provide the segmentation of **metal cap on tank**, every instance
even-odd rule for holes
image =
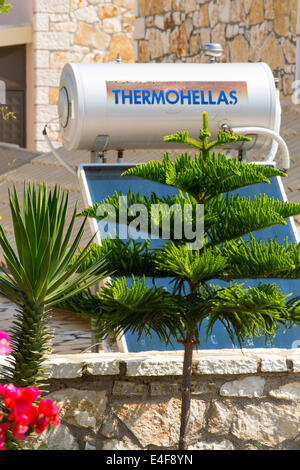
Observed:
[[[224,51],[224,50],[221,44],[215,43],[206,43],[203,45],[203,49],[205,53],[205,56],[210,57],[210,61],[211,63],[215,63],[217,58],[221,57]]]
[[[59,122],[62,128],[64,128],[67,126],[69,117],[69,101],[67,89],[64,87],[62,87],[59,92],[58,105],[58,112]]]

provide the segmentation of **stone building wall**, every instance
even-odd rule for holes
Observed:
[[[35,118],[35,132],[31,146],[39,150],[50,151],[41,134],[45,124],[52,120],[49,126],[51,140],[55,143],[60,141],[57,117],[57,105],[59,80],[62,68],[68,62],[98,62],[115,61],[119,52],[124,63],[134,61],[133,33],[134,25],[134,0],[34,0],[33,23],[34,38],[33,47],[33,71],[35,86],[34,96],[35,108],[33,114]]]
[[[61,424],[33,443],[35,449],[43,443],[50,450],[176,450],[179,432],[181,378],[183,357],[180,353],[150,353],[133,354],[88,354],[61,356],[52,355],[49,361],[50,392],[48,396],[61,407]],[[200,351],[195,354],[193,363],[190,450],[207,450],[300,450],[300,350],[261,350],[246,350]]]
[[[280,69],[280,87],[283,94],[288,95],[292,93],[292,83],[295,78],[297,14],[297,0],[137,0],[138,4],[135,26],[135,36],[137,43],[137,57],[139,62],[191,62],[206,61],[201,52],[203,44],[210,42],[221,43],[225,49],[222,61],[239,62],[251,62],[262,61],[268,63],[273,70]]]

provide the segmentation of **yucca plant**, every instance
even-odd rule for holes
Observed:
[[[72,238],[77,209],[76,206],[67,227],[68,193],[62,192],[57,185],[53,191],[48,192],[46,184],[40,184],[38,191],[34,184],[24,185],[23,210],[21,209],[16,189],[9,191],[9,200],[13,224],[16,252],[9,242],[2,227],[0,227],[0,241],[8,271],[0,275],[0,295],[4,296],[17,305],[17,315],[10,333],[13,350],[8,364],[3,371],[3,379],[21,387],[45,384],[45,372],[44,363],[47,355],[51,350],[50,342],[51,336],[47,322],[51,307],[58,302],[76,294],[105,278],[107,274],[105,260],[101,255],[93,266],[89,266],[80,275],[76,273],[87,254],[91,241],[78,257],[76,262],[71,266],[70,262],[77,250],[83,235],[86,219],[82,223],[76,235]]]
[[[138,177],[178,188],[179,192],[177,196],[160,197],[153,193],[149,198],[127,192],[128,205],[142,202],[147,209],[149,234],[154,221],[162,234],[163,218],[154,216],[153,204],[170,208],[176,203],[183,211],[187,204],[193,207],[192,217],[195,224],[197,205],[204,204],[204,239],[201,247],[190,249],[190,240],[183,236],[179,240],[171,229],[169,238],[161,249],[150,250],[149,242],[123,241],[118,239],[104,240],[101,247],[92,245],[88,256],[85,260],[84,269],[106,254],[109,265],[114,268],[116,277],[95,295],[88,293],[71,298],[64,305],[71,310],[88,312],[98,323],[98,336],[106,338],[113,333],[116,337],[127,332],[150,335],[153,330],[164,344],[175,343],[174,338],[184,345],[181,422],[179,449],[188,449],[188,432],[191,396],[191,379],[193,350],[213,332],[217,323],[222,322],[232,342],[242,347],[249,338],[264,337],[269,343],[280,328],[289,328],[299,323],[300,317],[299,298],[288,301],[276,285],[260,282],[257,287],[246,287],[237,281],[249,278],[300,278],[300,245],[288,242],[282,247],[274,240],[256,242],[252,235],[247,242],[240,237],[249,233],[277,224],[286,224],[285,219],[300,213],[300,204],[276,201],[265,196],[249,198],[227,195],[230,191],[258,183],[270,183],[269,178],[286,175],[282,172],[270,167],[243,163],[235,159],[227,159],[223,153],[216,155],[212,150],[229,142],[246,140],[248,138],[221,131],[216,141],[209,142],[208,117],[203,113],[203,128],[200,132],[198,141],[189,137],[187,132],[180,132],[164,139],[170,142],[186,143],[197,149],[199,153],[192,157],[185,153],[176,157],[173,163],[167,153],[162,161],[152,161],[127,170],[122,176]],[[116,216],[120,207],[119,193],[115,194],[100,203],[83,211],[79,215],[103,219],[106,212],[96,210],[103,204],[116,208]],[[172,277],[174,290],[167,291],[154,285],[147,287],[145,277]],[[126,280],[127,276],[133,276],[132,286],[128,286]],[[215,279],[229,282],[223,288],[219,284]],[[128,215],[127,224],[131,223],[133,218]],[[75,257],[72,262],[76,264],[79,258]]]

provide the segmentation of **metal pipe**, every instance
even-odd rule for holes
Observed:
[[[77,168],[74,169],[70,164],[63,159],[63,158],[57,151],[54,147],[47,133],[47,125],[45,125],[43,132],[43,136],[44,136],[52,152],[55,157],[67,170],[68,171],[77,177]]]
[[[274,140],[278,142],[280,149],[282,153],[282,164],[285,171],[290,168],[290,162],[289,151],[287,145],[280,135],[270,129],[257,127],[243,127],[239,128],[232,128],[233,133],[245,135],[250,134],[254,134],[268,136]]]

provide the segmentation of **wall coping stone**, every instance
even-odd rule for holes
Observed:
[[[67,379],[78,378],[84,375],[99,376],[112,376],[121,375],[125,377],[137,377],[178,376],[182,375],[183,351],[175,352],[148,351],[137,353],[98,353],[66,354],[62,355],[54,354],[49,356],[47,362],[47,374],[50,379],[58,379],[63,378]],[[289,372],[300,373],[300,349],[261,349],[246,350],[234,349],[212,350],[202,350],[194,352],[193,369],[193,375],[228,375]],[[6,363],[7,359],[3,355],[0,359],[0,366]]]
[[[67,379],[78,378],[84,375],[99,376],[112,376],[121,375],[125,377],[137,377],[178,376],[182,375],[183,351],[175,352],[148,351],[137,353],[98,353],[66,354],[62,355],[54,354],[49,356],[47,362],[47,374],[50,379]],[[197,376],[206,375],[232,375],[266,373],[285,373],[289,372],[300,373],[300,349],[262,349],[243,350],[237,349],[209,350],[194,351],[193,375]],[[3,355],[0,359],[0,366],[8,362]]]

